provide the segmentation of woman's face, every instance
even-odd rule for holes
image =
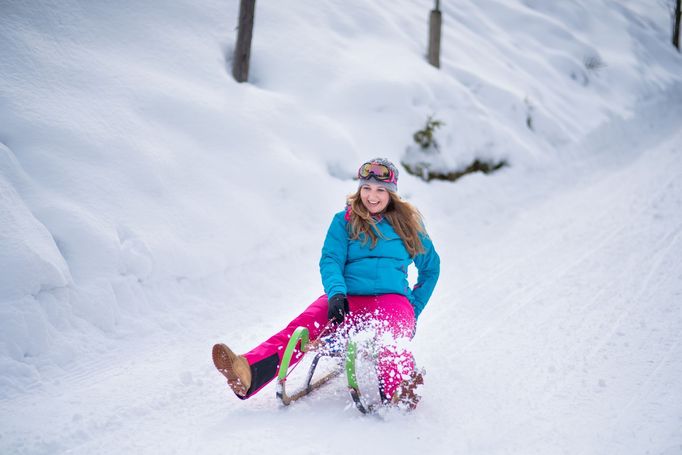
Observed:
[[[361,200],[363,204],[371,214],[375,215],[383,212],[386,208],[390,200],[390,196],[388,190],[384,187],[377,184],[367,183],[362,185],[360,192]]]

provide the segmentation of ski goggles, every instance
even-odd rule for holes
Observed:
[[[383,182],[392,183],[397,183],[397,180],[395,176],[393,171],[387,166],[379,163],[373,162],[367,162],[361,166],[358,172],[358,177],[362,179],[366,179],[373,177],[378,180]]]

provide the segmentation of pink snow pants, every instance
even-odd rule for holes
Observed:
[[[327,311],[328,305],[327,295],[322,295],[283,329],[244,355],[250,365],[252,374],[252,383],[244,399],[251,397],[264,387],[277,376],[282,356],[291,336],[296,328],[301,326],[308,328],[311,341],[316,339],[328,324]],[[332,330],[345,330],[370,321],[378,330],[380,335],[388,333],[392,339],[411,338],[414,333],[415,319],[413,307],[405,296],[393,294],[375,296],[348,296],[349,313],[342,325],[332,327]],[[378,375],[384,397],[390,400],[398,386],[415,368],[414,359],[411,353],[404,348],[393,345],[379,347],[378,358]],[[297,349],[291,360],[291,367],[303,357]]]

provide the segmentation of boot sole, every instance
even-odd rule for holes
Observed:
[[[226,377],[228,384],[235,394],[243,397],[247,394],[248,386],[243,383],[237,371],[238,368],[235,364],[238,358],[239,357],[224,344],[217,344],[213,346],[212,353],[212,357],[214,365],[222,375]]]
[[[412,375],[411,380],[402,381],[391,401],[392,404],[409,408],[410,410],[414,410],[421,399],[420,395],[416,393],[417,387],[424,384],[423,374],[421,372],[417,372]]]

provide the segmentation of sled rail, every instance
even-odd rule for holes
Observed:
[[[323,353],[317,353],[314,358],[309,368],[304,386],[292,394],[288,394],[286,388],[286,382],[289,371],[289,367],[297,345],[300,343],[300,352],[305,354],[308,350],[309,338],[309,332],[307,328],[303,327],[298,327],[291,336],[284,353],[279,370],[276,396],[284,405],[288,405],[293,402],[301,398],[306,396],[340,374],[342,370],[338,369],[326,374],[317,380],[313,382],[313,377],[320,359],[326,355]]]

